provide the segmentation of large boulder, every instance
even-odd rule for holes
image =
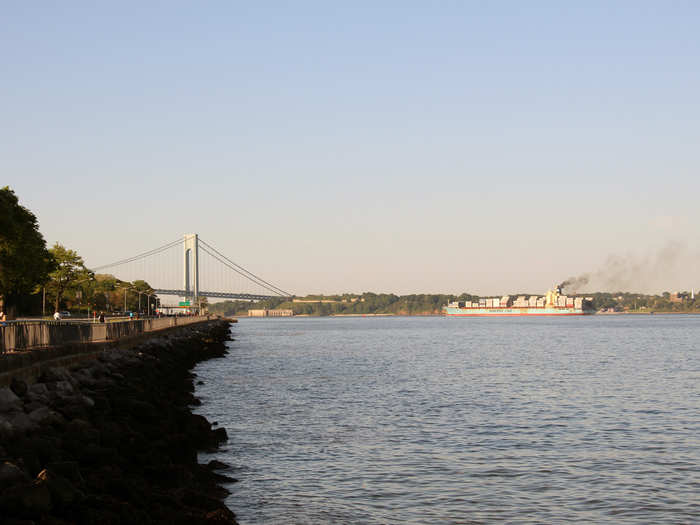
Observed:
[[[52,506],[51,495],[47,487],[43,484],[34,482],[31,486],[29,490],[25,491],[21,499],[24,506],[29,512],[28,513],[35,516],[38,516],[51,510]]]
[[[100,437],[99,431],[90,422],[80,419],[74,419],[66,426],[65,435],[65,439],[79,447],[83,447],[88,443],[98,442]]]
[[[215,510],[208,512],[205,517],[206,523],[215,524],[230,524],[234,525],[237,523],[235,519],[235,514],[226,507],[222,507]]]
[[[82,492],[74,487],[72,483],[58,473],[48,469],[43,469],[37,476],[35,483],[47,487],[50,493],[52,501],[55,505],[60,507],[69,505],[75,501],[82,499],[84,496]]]
[[[21,433],[26,433],[34,431],[38,429],[38,425],[33,421],[22,411],[17,411],[19,412],[12,413],[8,419],[11,424],[15,430]]]
[[[62,381],[66,381],[74,385],[76,384],[76,380],[66,368],[62,367],[50,367],[42,371],[42,375],[40,377],[40,381],[46,383],[54,383]]]
[[[44,406],[36,409],[30,412],[28,416],[31,421],[38,425],[45,424],[59,424],[65,421],[62,415],[55,411],[49,408]]]
[[[60,461],[58,462],[52,462],[47,464],[46,468],[60,475],[75,484],[79,485],[85,482],[79,467],[79,464],[75,461]]]
[[[0,463],[0,490],[4,490],[6,488],[17,484],[26,483],[31,481],[28,475],[12,462],[5,461],[5,462]]]
[[[52,509],[52,503],[50,490],[46,484],[34,482],[29,484],[16,485],[0,493],[0,516],[10,516],[33,519],[38,518],[47,513]]]
[[[60,396],[56,397],[53,401],[52,406],[55,410],[61,413],[68,420],[78,419],[83,420],[88,419],[87,408],[90,406],[84,401],[83,396],[79,394],[80,395]]]
[[[49,396],[49,391],[47,385],[44,383],[33,383],[28,389],[29,394],[33,394],[45,396]]]
[[[19,410],[22,404],[21,400],[9,387],[0,388],[0,413],[4,413]]]
[[[91,371],[89,368],[83,368],[74,372],[74,376],[78,382],[82,385],[92,386],[96,382]]]
[[[15,377],[13,377],[10,386],[10,388],[17,396],[22,397],[26,395],[28,388],[28,386],[26,382]]]
[[[73,394],[74,390],[73,386],[70,381],[62,380],[56,382],[52,384],[55,391],[57,395],[67,396]]]
[[[6,419],[0,415],[0,442],[6,442],[10,440],[13,436],[15,432],[15,430],[11,423]]]
[[[79,400],[84,406],[88,408],[92,408],[95,406],[95,402],[91,397],[84,395],[79,395]]]
[[[27,398],[31,401],[45,404],[48,403],[50,393],[46,384],[42,383],[35,383],[28,387]]]

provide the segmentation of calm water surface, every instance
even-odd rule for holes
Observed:
[[[333,318],[245,319],[233,326],[229,357],[199,364],[195,372],[204,383],[196,391],[204,403],[198,411],[228,430],[230,441],[215,457],[235,467],[228,473],[239,479],[227,502],[242,524],[409,523],[700,523],[700,316],[593,316],[555,319],[547,318],[450,319],[444,318]]]

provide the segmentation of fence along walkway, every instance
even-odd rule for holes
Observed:
[[[210,320],[210,316],[190,316],[186,317],[168,317],[120,322],[100,323],[25,322],[9,323],[0,329],[0,354],[67,345],[86,343],[95,343],[116,341],[177,326],[182,326]]]

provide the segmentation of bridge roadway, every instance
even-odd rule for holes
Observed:
[[[197,293],[201,296],[205,296],[215,298],[238,299],[247,300],[261,300],[285,298],[278,295],[270,295],[248,294],[239,293],[217,292],[200,291]],[[157,294],[174,295],[184,297],[194,296],[192,291],[168,289],[156,289],[153,291]]]

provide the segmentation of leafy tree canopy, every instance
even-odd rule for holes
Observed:
[[[93,278],[93,274],[85,266],[82,258],[73,250],[68,249],[57,242],[50,250],[56,264],[56,268],[50,274],[50,280],[47,286],[47,290],[51,293],[54,298],[55,310],[59,310],[60,302],[67,290],[81,281],[85,281]]]
[[[8,186],[0,189],[0,295],[5,303],[5,310],[9,312],[13,311],[15,301],[21,295],[30,293],[47,280],[54,263],[52,256],[46,248],[45,240],[39,231],[37,219],[31,211],[19,204],[18,198]]]

